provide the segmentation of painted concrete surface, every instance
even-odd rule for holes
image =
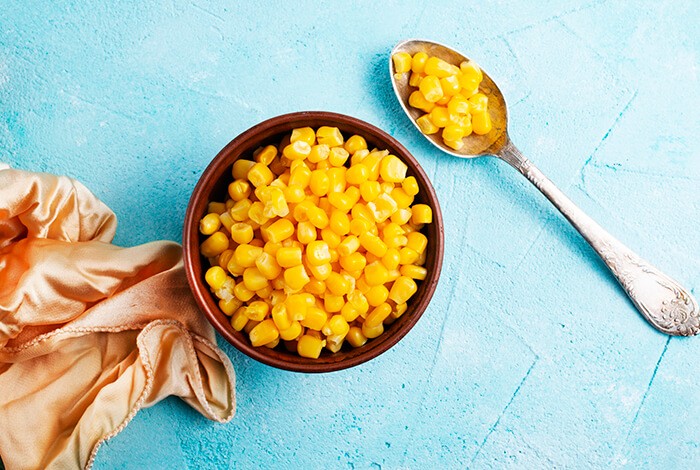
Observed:
[[[446,257],[441,282],[425,316],[402,342],[377,360],[350,370],[319,376],[282,372],[252,361],[224,344],[238,375],[238,414],[229,425],[212,424],[174,398],[140,413],[127,429],[100,450],[95,468],[543,468],[698,468],[700,461],[697,359],[700,339],[668,339],[642,320],[593,252],[533,188],[504,163],[489,159],[467,162],[442,155],[421,139],[394,101],[386,71],[389,50],[402,38],[423,37],[450,44],[477,60],[501,85],[510,103],[511,135],[518,146],[595,219],[640,253],[700,295],[700,171],[699,2],[685,1],[614,2],[610,1],[439,2],[237,2],[172,0],[147,2],[3,2],[0,15],[0,158],[20,168],[66,174],[80,179],[117,212],[120,222],[117,243],[131,245],[162,238],[178,240],[189,194],[206,164],[229,140],[258,121],[286,112],[317,109],[348,113],[386,129],[406,145],[432,177],[446,218]]]

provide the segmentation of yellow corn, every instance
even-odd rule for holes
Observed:
[[[319,144],[325,144],[331,147],[339,146],[343,145],[344,141],[343,137],[339,129],[336,127],[321,126],[316,133],[317,140]]]
[[[335,295],[341,296],[349,293],[351,288],[351,284],[345,277],[340,274],[336,272],[331,272],[329,276],[325,282],[328,290]]]
[[[315,279],[321,281],[325,281],[329,276],[333,269],[330,263],[320,265],[316,266],[308,264],[307,269]]]
[[[397,304],[405,303],[417,290],[417,286],[414,280],[409,277],[402,275],[393,283],[389,293],[389,298]]]
[[[231,226],[231,236],[234,241],[239,244],[247,244],[251,242],[254,237],[253,229],[249,224],[245,223],[236,223]]]
[[[232,175],[234,180],[243,180],[247,179],[248,172],[256,162],[242,159],[237,159],[233,164],[232,171]]]
[[[323,196],[327,194],[330,187],[330,181],[327,173],[323,170],[314,170],[311,174],[309,185],[312,192],[317,196]]]
[[[417,204],[412,207],[412,216],[411,221],[415,224],[427,224],[432,223],[432,210],[429,205],[421,204]]]
[[[208,205],[207,212],[210,213],[220,214],[224,213],[227,209],[226,205],[225,203],[217,202],[209,202]]]
[[[289,288],[293,291],[298,291],[302,289],[310,280],[310,279],[303,265],[298,265],[293,267],[289,268],[284,271],[284,280]]]
[[[451,141],[453,140],[444,140],[444,143],[448,146],[455,150],[459,150],[463,148],[465,143],[461,140]]]
[[[398,208],[397,203],[391,197],[391,196],[385,193],[381,193],[374,201],[367,203],[367,208],[371,211],[373,218],[376,222],[383,222],[389,218]]]
[[[437,133],[439,129],[432,121],[429,114],[425,114],[416,120],[416,124],[417,123],[422,133],[429,135]]]
[[[430,120],[436,127],[440,128],[444,128],[450,123],[449,112],[447,108],[442,106],[436,106],[431,112],[428,116]]]
[[[387,182],[401,182],[405,177],[408,166],[397,157],[393,155],[388,155],[381,160],[380,165],[380,176]]]
[[[301,248],[297,247],[282,247],[277,251],[276,256],[276,260],[279,265],[284,268],[290,268],[296,266],[301,265],[302,261],[302,252]]]
[[[411,55],[405,52],[398,52],[392,56],[394,67],[395,74],[402,74],[407,72],[411,70],[411,63],[412,59]]]
[[[360,245],[359,239],[355,235],[351,235],[344,238],[340,243],[337,248],[340,257],[344,257],[356,252]]]
[[[352,155],[350,162],[351,166],[362,162],[362,160],[371,152],[367,149],[360,149],[362,150],[358,150],[354,153]]]
[[[298,140],[284,147],[283,152],[283,156],[291,160],[302,160],[306,159],[309,155],[311,151],[311,146],[306,142],[302,140]]]
[[[343,295],[337,295],[330,292],[327,292],[324,297],[324,310],[330,313],[340,312],[345,304],[345,301]]]
[[[426,236],[419,232],[411,232],[407,234],[408,242],[406,246],[413,249],[420,254],[424,252],[427,246],[428,240]]]
[[[365,269],[364,276],[366,281],[369,286],[373,286],[383,284],[388,281],[389,274],[387,269],[380,261],[376,261],[367,265]]]
[[[309,154],[307,160],[312,163],[318,163],[325,160],[329,157],[330,151],[330,147],[326,144],[321,144],[312,146]]]
[[[369,328],[373,328],[378,326],[382,324],[386,318],[390,315],[392,310],[391,306],[387,303],[383,303],[373,309],[370,313],[365,320],[364,324]]]
[[[351,322],[355,320],[360,314],[359,310],[357,310],[350,302],[346,302],[343,306],[340,313],[347,322]]]
[[[228,192],[230,197],[235,201],[240,201],[246,199],[250,196],[251,192],[251,187],[249,182],[244,180],[236,180],[228,186]]]
[[[314,306],[315,307],[308,307],[306,311],[305,317],[300,321],[301,325],[305,327],[313,330],[320,331],[328,320],[328,314],[324,310]]]
[[[265,185],[269,185],[274,179],[274,175],[268,167],[261,163],[254,163],[247,173],[247,177],[253,186],[257,187]]]
[[[371,202],[377,198],[381,192],[381,184],[377,181],[366,181],[361,183],[359,188],[362,199],[367,202]]]
[[[265,232],[267,233],[268,241],[275,243],[278,243],[289,238],[294,234],[295,228],[291,221],[287,219],[279,219],[266,228]]]
[[[268,281],[264,275],[260,271],[257,267],[249,267],[251,268],[246,268],[243,274],[243,278],[244,284],[246,288],[252,291],[257,291],[264,288],[268,285]]]
[[[337,248],[341,241],[341,237],[329,226],[321,230],[321,236],[322,240],[328,244],[330,250]]]
[[[405,247],[399,250],[400,256],[400,264],[403,265],[412,264],[416,263],[419,257],[419,253],[411,248]]]
[[[269,310],[269,306],[266,302],[260,301],[251,302],[246,308],[245,311],[246,316],[251,320],[260,322],[265,319]]]
[[[310,281],[304,288],[305,291],[319,297],[325,293],[326,289],[325,282],[321,280],[315,278],[310,280]]]
[[[432,75],[428,75],[420,81],[419,88],[420,91],[428,102],[434,103],[438,101],[443,98],[444,94],[438,77]]]
[[[285,341],[289,341],[297,339],[301,334],[303,330],[302,325],[297,321],[293,321],[288,328],[280,331],[280,338]]]
[[[278,152],[276,147],[272,145],[267,146],[258,150],[258,152],[254,154],[255,161],[263,164],[269,166],[276,157]]]
[[[333,210],[330,217],[329,222],[330,229],[335,233],[340,236],[348,234],[350,231],[350,220],[347,214],[339,210]]]
[[[421,91],[415,89],[409,96],[409,105],[413,107],[421,110],[427,113],[431,112],[436,106],[434,102],[428,101]]]
[[[446,77],[440,79],[440,83],[443,90],[444,95],[448,97],[452,97],[458,93],[461,87],[458,78],[454,74],[450,76]]]
[[[386,244],[378,237],[368,232],[364,232],[359,235],[359,241],[362,247],[371,253],[378,257],[382,257],[386,254],[387,248]]]
[[[260,225],[267,223],[269,221],[270,217],[264,215],[265,209],[265,204],[260,201],[256,201],[252,203],[248,212],[248,217],[254,222]]]
[[[400,269],[400,275],[408,277],[414,279],[420,280],[424,280],[427,276],[427,269],[421,266],[411,265],[403,265]]]
[[[397,187],[392,190],[390,194],[391,198],[396,202],[398,208],[408,208],[413,203],[414,199],[413,195],[408,195],[403,188]]]
[[[425,76],[425,74],[413,72],[410,74],[409,81],[409,85],[413,87],[418,87],[420,83],[420,82]]]
[[[479,113],[473,114],[471,119],[473,132],[478,135],[483,135],[487,134],[491,131],[492,127],[492,122],[489,113],[485,111]]]
[[[229,237],[224,233],[220,231],[214,233],[201,244],[200,251],[202,255],[208,258],[212,258],[220,254],[229,247]]]
[[[349,154],[353,154],[357,151],[367,149],[367,143],[363,136],[358,135],[354,135],[347,139],[347,140],[344,144],[344,148]]]
[[[311,265],[317,266],[329,263],[331,258],[328,244],[324,241],[312,241],[307,245],[306,250],[306,258]]]
[[[347,171],[346,174],[346,179],[347,183],[359,186],[368,179],[369,171],[366,166],[361,163],[352,165]]]
[[[243,200],[236,202],[229,211],[228,213],[230,217],[233,220],[241,222],[247,220],[248,216],[252,203],[249,199],[243,199]],[[223,216],[226,214],[222,214],[222,218]]]
[[[239,331],[243,330],[247,323],[249,319],[245,314],[246,307],[239,307],[233,314],[231,320],[231,324],[234,330]]]
[[[328,157],[328,161],[332,166],[337,167],[343,166],[349,157],[350,153],[342,147],[332,147]]]
[[[224,284],[227,278],[226,272],[219,266],[213,266],[206,271],[205,276],[205,280],[212,289],[217,290],[221,288]]]
[[[389,248],[386,253],[381,259],[381,260],[385,267],[389,270],[393,270],[398,268],[400,261],[400,254],[398,248]]]
[[[363,270],[366,265],[366,258],[360,253],[355,252],[346,256],[340,257],[339,261],[343,269],[349,272],[354,271]]]
[[[317,232],[315,228],[310,222],[306,221],[304,222],[299,222],[297,226],[297,240],[303,244],[307,244],[317,239]]]
[[[345,174],[347,170],[345,167],[335,167],[327,170],[327,174],[329,178],[329,193],[338,192],[342,192],[345,190],[346,184]]]
[[[306,215],[309,222],[317,228],[322,229],[328,225],[329,221],[327,214],[323,210],[318,207],[312,206],[307,210]]]
[[[248,301],[256,294],[252,291],[245,287],[244,281],[242,281],[235,285],[233,292],[235,297],[244,302]]]
[[[346,339],[350,345],[356,348],[360,347],[367,343],[367,337],[362,333],[362,329],[356,326],[352,326],[349,330],[346,336]]]
[[[311,146],[315,144],[316,137],[315,132],[311,127],[305,127],[303,128],[299,128],[293,129],[290,139],[290,143],[294,143],[298,141],[302,141]]]
[[[272,320],[268,319],[260,322],[251,330],[249,334],[252,345],[256,347],[265,345],[279,338],[279,331]]]
[[[373,307],[379,306],[384,303],[387,299],[389,294],[389,290],[383,285],[377,285],[371,287],[368,291],[366,295],[367,300],[369,305]]]
[[[320,355],[323,348],[326,344],[326,341],[314,337],[307,334],[303,334],[299,339],[297,346],[297,351],[300,356],[313,359],[317,359]]]
[[[384,332],[384,328],[383,323],[378,324],[378,325],[373,327],[369,327],[366,323],[362,323],[361,332],[366,338],[371,339],[375,338],[379,336]]]
[[[199,228],[200,232],[204,235],[211,235],[217,231],[218,231],[221,225],[219,214],[215,213],[209,213],[203,217],[200,221]]]
[[[429,57],[426,61],[424,69],[424,73],[428,75],[433,75],[437,77],[442,78],[457,74],[461,71],[458,67],[436,57]]]
[[[242,244],[235,248],[234,254],[234,258],[237,264],[245,268],[254,266],[257,259],[263,252],[262,248],[253,245],[247,244]]]

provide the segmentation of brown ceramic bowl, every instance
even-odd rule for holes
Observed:
[[[413,327],[427,307],[437,285],[442,264],[444,245],[443,222],[437,196],[424,171],[407,149],[391,136],[374,126],[350,116],[327,112],[300,112],[279,116],[260,123],[238,136],[219,152],[203,173],[193,192],[186,213],[183,238],[184,261],[189,284],[200,308],[215,328],[235,347],[250,357],[268,365],[292,371],[312,373],[336,371],[357,365],[373,359],[393,346]],[[308,126],[316,128],[324,125],[338,127],[346,138],[353,134],[363,135],[369,146],[388,150],[402,159],[408,166],[408,174],[416,178],[420,187],[420,192],[414,203],[429,204],[433,210],[433,223],[426,226],[423,230],[429,241],[426,263],[428,274],[426,279],[419,283],[418,291],[409,301],[407,311],[378,337],[355,349],[349,347],[334,354],[324,349],[319,359],[308,359],[289,352],[281,345],[274,349],[253,347],[245,333],[235,331],[230,324],[230,318],[221,312],[214,297],[204,280],[204,274],[209,262],[199,254],[199,246],[203,239],[198,230],[199,219],[206,214],[208,202],[212,200],[222,201],[226,199],[228,185],[231,181],[231,170],[233,162],[239,158],[251,158],[253,151],[261,145],[278,144],[282,137],[295,128]]]

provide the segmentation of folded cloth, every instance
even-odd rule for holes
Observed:
[[[120,432],[141,408],[150,406],[170,395],[176,395],[208,418],[222,423],[231,420],[235,410],[234,371],[229,359],[217,346],[214,331],[199,312],[188,289],[178,243],[162,241],[126,249],[110,244],[116,229],[116,216],[80,183],[69,178],[0,168],[0,455],[8,470],[30,468],[90,468],[100,444]]]

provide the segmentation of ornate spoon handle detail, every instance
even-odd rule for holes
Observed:
[[[654,267],[612,236],[579,208],[561,191],[510,142],[506,142],[498,156],[520,171],[534,186],[538,188],[579,232],[598,254],[616,278],[642,315],[657,329],[665,334],[687,336],[696,335],[700,330],[700,309],[694,297],[677,282]]]

